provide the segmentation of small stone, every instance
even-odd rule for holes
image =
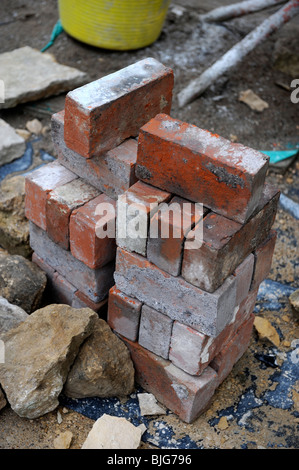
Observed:
[[[165,409],[160,406],[157,402],[157,401],[154,395],[149,393],[138,393],[137,396],[139,402],[140,412],[141,416],[149,415],[166,414],[166,413]]]
[[[61,424],[62,422],[62,416],[59,410],[57,412],[57,420],[58,424]]]
[[[71,431],[66,431],[62,433],[54,439],[54,448],[57,449],[67,449],[70,447],[73,437],[73,435]]]
[[[227,419],[227,417],[223,416],[219,419],[218,426],[217,426],[219,430],[224,430],[228,428],[229,426]]]
[[[29,130],[23,129],[16,129],[16,133],[26,141],[28,141],[29,140],[31,136],[31,132],[27,131]]]
[[[289,298],[290,303],[293,308],[296,312],[299,312],[299,289],[298,289],[292,293]]]
[[[0,296],[6,298],[9,302],[22,308],[25,312],[30,313],[37,309],[40,305],[47,282],[47,278],[44,272],[33,263],[21,256],[17,255],[6,255],[0,253]]]
[[[124,418],[121,418],[105,414],[95,422],[84,443],[81,449],[137,449],[140,443],[143,432],[142,428],[136,427]]]
[[[0,119],[0,167],[5,164],[9,163],[16,159],[21,157],[24,153],[26,148],[25,140],[21,136],[16,133],[15,129],[8,124],[4,120]]]
[[[8,302],[6,298],[0,297],[0,337],[6,332],[13,328],[17,326],[28,318],[28,314],[21,308]]]
[[[239,101],[243,102],[248,105],[251,109],[260,112],[269,107],[268,103],[263,100],[251,90],[249,89],[245,91],[241,91],[239,95]]]
[[[276,346],[278,347],[280,344],[280,339],[278,334],[276,330],[271,324],[268,320],[262,317],[256,316],[254,321],[254,325],[257,331],[260,338],[268,340]]]
[[[36,118],[32,120],[27,122],[26,125],[26,127],[30,133],[37,135],[39,135],[42,131],[43,127],[41,122],[37,119]]]

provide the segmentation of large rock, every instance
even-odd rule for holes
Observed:
[[[24,321],[28,318],[28,314],[21,308],[8,302],[6,298],[0,297],[0,338],[5,333],[11,329],[17,327],[20,323]]]
[[[16,133],[15,129],[6,122],[0,118],[0,167],[5,164],[9,163],[14,160],[20,157],[24,154],[26,147],[25,140],[21,136]]]
[[[25,179],[23,175],[19,175],[3,180],[0,193],[0,245],[8,250],[12,254],[16,254],[21,255],[27,258],[31,255],[32,251],[29,241],[29,222],[25,215]]]
[[[47,280],[45,273],[32,262],[19,255],[6,255],[0,252],[0,296],[6,298],[9,302],[22,308],[28,313],[30,313],[37,309],[40,305],[43,293],[46,286]]]
[[[97,315],[92,309],[74,309],[66,305],[54,304],[38,310],[29,316],[27,320],[5,334],[2,338],[5,344],[5,363],[0,365],[0,382],[5,392],[8,401],[13,409],[19,416],[33,419],[53,410],[59,405],[58,398],[68,373],[82,343],[92,332]]]
[[[125,344],[112,332],[108,324],[103,319],[98,319],[95,325],[94,331],[81,347],[77,357],[70,371],[65,385],[64,392],[67,396],[75,398],[92,397],[96,396],[101,397],[126,396],[132,392],[134,388],[134,368],[129,351]]]
[[[25,46],[10,52],[6,52],[0,55],[0,62],[1,78],[5,84],[4,97],[4,103],[0,103],[0,108],[10,108],[20,103],[36,100],[71,90],[78,87],[87,81],[86,74],[74,68],[57,63],[52,55],[47,53],[42,53],[28,46]]]
[[[121,418],[104,414],[95,422],[84,443],[81,449],[136,449],[139,447],[143,431],[142,427],[137,427],[135,426],[124,418]]]

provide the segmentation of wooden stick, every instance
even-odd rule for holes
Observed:
[[[218,21],[222,21],[233,18],[245,15],[249,13],[255,12],[280,3],[286,3],[286,0],[246,0],[241,2],[217,8],[212,10],[207,13],[200,16],[201,20],[209,22]]]
[[[233,68],[251,51],[261,42],[278,29],[282,25],[290,20],[294,16],[299,13],[299,0],[290,0],[287,4],[269,17],[234,46],[210,67],[203,72],[201,76],[189,83],[178,95],[178,103],[180,108],[191,102],[201,95],[207,88],[221,76]]]

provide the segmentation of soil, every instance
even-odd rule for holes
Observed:
[[[219,80],[198,99],[182,109],[178,108],[177,93],[272,12],[274,8],[219,24],[203,25],[199,22],[198,14],[225,2],[217,1],[209,2],[190,0],[178,0],[172,3],[161,35],[154,44],[141,50],[122,52],[105,50],[83,44],[64,33],[57,37],[49,51],[60,63],[76,67],[89,74],[89,79],[94,80],[146,57],[154,57],[174,70],[175,82],[172,116],[259,150],[281,150],[299,148],[299,104],[292,103],[290,98],[292,74],[275,68],[275,60],[280,53],[293,44],[299,33],[299,15],[251,52],[233,72]],[[281,345],[275,349],[271,343],[261,340],[254,331],[249,349],[235,366],[231,374],[216,391],[209,409],[192,424],[184,424],[173,413],[152,421],[149,430],[154,437],[160,425],[171,427],[173,440],[180,441],[183,449],[187,437],[199,447],[208,449],[273,448],[298,448],[299,390],[296,378],[290,390],[292,403],[289,407],[271,405],[264,397],[279,386],[273,369],[256,358],[262,355],[275,353],[281,373],[291,350],[291,342],[299,336],[298,314],[293,311],[286,298],[279,309],[266,309],[262,303],[258,313],[269,319],[280,335]],[[31,421],[18,417],[8,406],[0,412],[0,449],[53,449],[54,438],[66,429],[73,432],[71,448],[80,449],[94,421],[80,413],[62,406],[53,412]],[[36,2],[32,0],[1,0],[0,52],[6,52],[25,45],[40,49],[48,43],[53,28],[58,18],[57,1],[51,0]],[[297,238],[299,231],[299,221],[280,207],[274,227],[278,229],[278,238],[269,279],[298,289],[298,257]],[[29,119],[38,118],[44,126],[50,126],[51,115],[64,107],[65,94],[0,112],[0,116],[16,128],[24,128]],[[299,162],[294,161],[284,172],[270,171],[266,179],[278,186],[284,194],[299,202]],[[238,100],[239,93],[250,88],[270,105],[260,114]],[[41,139],[34,143],[35,157],[32,167],[40,164],[39,153],[40,148],[55,156],[49,131]],[[257,405],[251,413],[237,416],[244,399],[252,389]],[[161,448],[160,440],[143,443],[140,448]],[[291,49],[298,61],[299,50]],[[62,418],[61,424],[57,418],[58,410]]]

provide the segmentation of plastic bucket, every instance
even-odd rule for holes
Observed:
[[[142,48],[151,44],[158,38],[161,32],[168,9],[171,0],[58,0],[59,13],[61,22],[64,29],[69,35],[85,43],[102,48],[117,50],[126,50]]]

